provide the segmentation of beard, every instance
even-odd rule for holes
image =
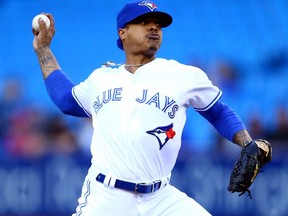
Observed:
[[[143,55],[147,57],[150,58],[156,55],[156,54],[158,50],[158,48],[154,46],[149,47],[146,51],[142,52],[142,54],[145,54]]]
[[[152,46],[149,47],[150,52],[151,51],[155,51],[154,52],[158,51],[158,47],[152,45]]]
[[[148,48],[145,52],[145,56],[150,57],[155,56],[153,55],[157,55],[156,54],[159,49],[159,45],[157,44],[158,45],[154,44],[150,44],[148,47]]]

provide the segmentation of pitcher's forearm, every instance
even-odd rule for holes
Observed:
[[[55,57],[49,47],[50,46],[45,46],[35,50],[35,51],[37,55],[40,65],[42,72],[43,78],[45,79],[54,71],[58,69],[61,69]]]
[[[242,147],[245,146],[246,143],[252,141],[252,139],[250,135],[247,130],[242,130],[238,132],[234,135],[233,140],[233,142]]]

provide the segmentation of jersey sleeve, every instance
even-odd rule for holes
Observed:
[[[86,80],[80,83],[72,88],[72,94],[74,98],[82,109],[86,112],[89,117],[93,116],[91,115],[92,111],[91,112],[90,92],[90,88],[91,76],[89,76]]]
[[[189,102],[192,107],[197,111],[203,111],[207,110],[211,107],[221,98],[222,92],[218,87],[213,85],[211,81],[206,74],[202,70],[198,68],[194,68],[192,83],[189,84],[193,87],[192,88],[189,93]]]

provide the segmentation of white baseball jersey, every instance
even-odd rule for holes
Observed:
[[[153,61],[142,66],[133,74],[126,70],[124,65],[117,68],[106,67],[97,69],[83,82],[73,88],[73,95],[80,105],[92,118],[94,131],[91,144],[92,160],[92,165],[105,174],[114,176],[120,179],[134,182],[155,180],[169,175],[175,163],[181,143],[181,137],[186,118],[186,109],[190,106],[197,110],[203,111],[208,109],[221,97],[221,91],[213,85],[204,72],[198,68],[181,64],[173,60],[158,58]]]

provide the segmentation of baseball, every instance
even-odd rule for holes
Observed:
[[[33,18],[32,23],[32,27],[34,30],[38,31],[39,25],[38,21],[41,17],[45,22],[46,26],[48,29],[50,26],[50,21],[48,17],[42,14],[38,14],[40,15],[37,15]]]

